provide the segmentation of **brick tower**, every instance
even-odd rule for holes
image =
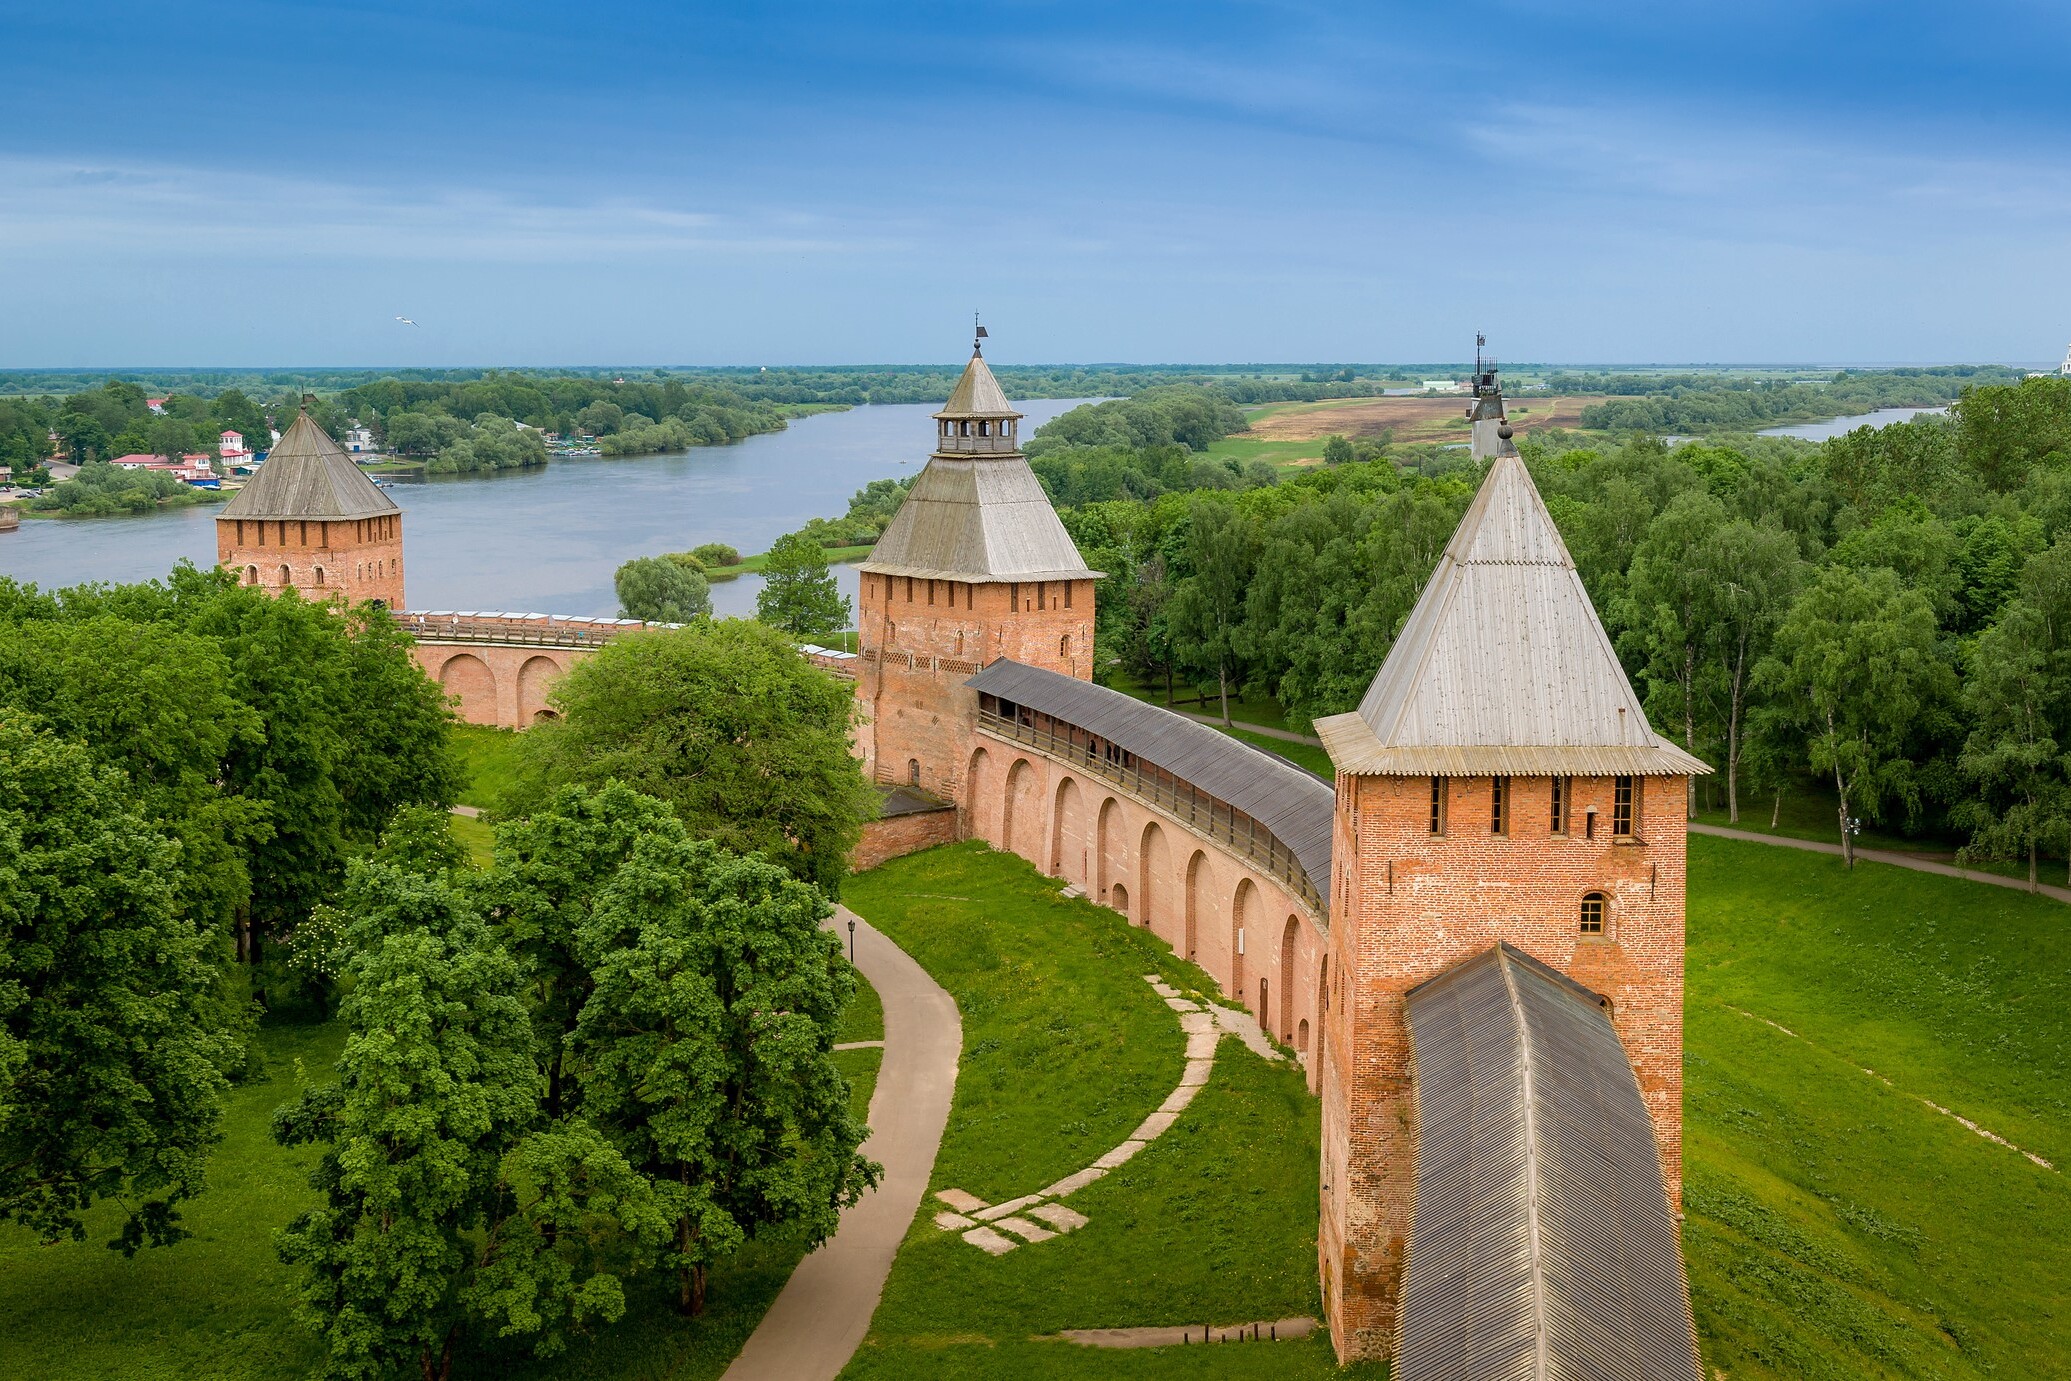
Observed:
[[[240,582],[273,591],[294,588],[305,598],[379,602],[393,608],[402,606],[404,585],[401,510],[307,414],[311,398],[304,396],[303,407],[253,477],[216,517],[218,564],[235,572]]]
[[[1102,574],[1088,568],[1018,447],[1019,413],[1015,412],[983,359],[980,343],[937,421],[936,449],[861,571],[859,700],[868,721],[859,735],[867,769],[880,782],[913,784],[951,801],[960,801],[977,698],[962,682],[1001,657],[1090,680],[1093,654],[1094,583]]]
[[[1485,480],[1357,712],[1317,721],[1336,771],[1337,796],[1322,1093],[1323,1143],[1320,1267],[1332,1336],[1343,1361],[1392,1355],[1413,1197],[1417,1108],[1404,996],[1412,988],[1505,941],[1606,998],[1653,1124],[1669,1198],[1679,1202],[1686,778],[1710,769],[1653,733],[1554,525],[1504,427]]]

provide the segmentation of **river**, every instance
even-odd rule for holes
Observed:
[[[412,609],[616,615],[613,573],[625,560],[723,541],[751,554],[813,518],[842,516],[852,494],[870,480],[916,474],[932,449],[934,404],[869,406],[794,420],[785,431],[667,456],[557,460],[535,470],[396,481],[390,492],[405,510],[406,601]],[[91,581],[130,582],[162,577],[181,559],[213,565],[215,504],[132,517],[71,520],[25,518],[18,531],[0,535],[0,574],[51,588]],[[761,577],[746,575],[712,584],[713,609],[721,616],[752,616]],[[1028,431],[1088,399],[1022,401]],[[853,564],[835,568],[844,594],[855,600],[859,577]]]
[[[1862,427],[1880,428],[1909,421],[1922,414],[1939,414],[1948,412],[1948,406],[1934,407],[1905,407],[1883,408],[1864,414],[1764,429],[1759,435],[1788,436],[1816,442],[1824,441]]]

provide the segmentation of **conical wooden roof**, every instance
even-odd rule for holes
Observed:
[[[1709,768],[1653,732],[1553,521],[1518,455],[1499,455],[1355,714],[1318,720],[1318,730],[1340,771],[1412,775],[1701,774]]]
[[[944,420],[1018,418],[1023,415],[1015,411],[978,350],[976,348],[962,376],[942,410],[933,415]]]
[[[228,519],[349,520],[400,513],[400,507],[369,479],[327,433],[311,419],[305,408],[293,421],[250,480],[225,506],[218,517]]]

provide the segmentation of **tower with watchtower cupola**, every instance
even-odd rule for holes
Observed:
[[[1418,1095],[1449,1097],[1446,1076],[1416,1069],[1406,1012],[1418,987],[1505,943],[1572,980],[1607,1009],[1652,1124],[1668,1200],[1680,1202],[1686,781],[1710,769],[1652,731],[1570,557],[1513,444],[1489,370],[1475,420],[1495,424],[1489,472],[1357,711],[1316,722],[1337,777],[1323,1069],[1323,1143],[1320,1266],[1331,1330],[1342,1360],[1392,1355],[1418,1176]],[[1472,1175],[1473,1147],[1456,1148]]]
[[[1102,574],[1087,567],[1019,447],[1021,421],[982,356],[983,327],[966,368],[936,420],[935,450],[861,571],[859,621],[859,703],[866,721],[859,733],[866,769],[880,783],[908,784],[959,803],[977,696],[962,683],[1002,656],[1086,680],[1093,674],[1094,583]]]

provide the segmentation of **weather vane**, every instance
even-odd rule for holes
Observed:
[[[979,322],[980,313],[974,310],[974,354],[982,353],[982,340],[988,338],[988,332]]]

